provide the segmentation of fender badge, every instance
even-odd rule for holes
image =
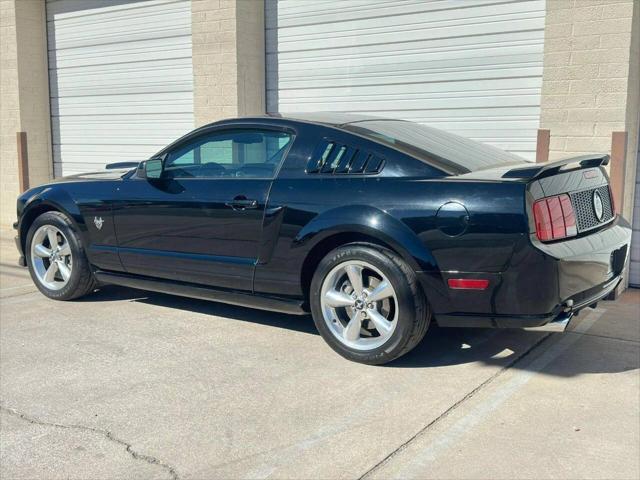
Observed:
[[[102,217],[94,217],[94,224],[98,230],[101,230],[102,226],[103,228],[104,221]]]

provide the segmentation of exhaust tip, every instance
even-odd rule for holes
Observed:
[[[539,326],[535,327],[530,327],[524,329],[530,331],[544,332],[561,333],[565,332],[574,314],[570,312],[564,312],[553,320],[544,325]]]

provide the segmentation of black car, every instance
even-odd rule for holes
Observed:
[[[606,155],[585,156],[547,164],[533,164],[501,150],[411,122],[337,114],[318,114],[295,118],[268,116],[227,120],[198,128],[138,165],[119,164],[102,172],[70,176],[29,190],[18,198],[17,245],[38,289],[50,299],[69,300],[88,294],[102,284],[120,285],[295,314],[311,312],[318,330],[333,349],[350,360],[372,364],[386,363],[413,349],[423,337],[431,320],[445,327],[539,327],[563,331],[572,315],[608,296],[621,281],[631,235],[627,221],[616,215],[604,165],[609,161]]]

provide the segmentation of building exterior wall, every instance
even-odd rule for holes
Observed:
[[[2,67],[0,74],[0,108],[1,112],[0,125],[0,180],[2,184],[0,190],[0,230],[6,230],[11,222],[11,218],[14,214],[15,197],[19,190],[18,171],[18,161],[16,141],[16,132],[20,130],[19,92],[17,87],[18,79],[15,9],[15,0],[0,0],[0,60]]]
[[[626,160],[624,174],[623,207],[628,219],[635,217],[633,213],[637,170],[638,154],[640,147],[640,1],[634,1],[634,7],[630,51],[628,85],[625,120],[628,136]]]
[[[52,175],[51,142],[46,35],[46,22],[44,0],[25,1],[13,0],[2,0],[0,7],[2,30],[0,40],[0,49],[2,56],[2,73],[0,81],[0,98],[2,105],[0,160],[1,187],[0,192],[0,229],[7,230],[15,219],[15,200],[19,193],[18,162],[16,132],[23,131],[27,133],[27,143],[29,166],[29,182],[31,187],[48,181]]]
[[[194,123],[193,107],[192,16],[190,0],[133,0],[97,3],[62,0],[46,0],[49,64],[49,85],[54,173],[56,177],[103,169],[108,164],[119,161],[143,161],[159,151],[172,139],[176,139],[192,130]]]
[[[194,83],[194,113],[196,126],[230,117],[264,113],[265,109],[264,94],[265,90],[264,69],[264,5],[262,1],[246,0],[192,0],[192,28]]]
[[[590,152],[610,152],[612,132],[627,131],[627,139],[623,214],[631,219],[638,138],[638,114],[640,99],[640,28],[638,24],[640,0],[546,0],[545,36],[540,127],[551,131],[550,159]],[[15,199],[19,192],[16,132],[27,132],[30,185],[46,182],[52,175],[51,137],[47,75],[45,0],[0,0],[0,53],[2,57],[0,77],[0,100],[2,112],[0,126],[0,229],[6,230],[14,219]],[[192,55],[194,82],[194,126],[230,117],[265,113],[265,91],[264,4],[263,0],[192,0]]]
[[[633,152],[637,151],[638,109],[638,56],[637,35],[638,1],[632,0],[547,0],[543,79],[541,109],[541,128],[550,130],[549,160],[589,153],[611,151],[611,133],[619,131],[628,131],[626,171],[623,213],[626,218],[631,218],[635,156]]]
[[[399,2],[347,2],[335,0],[318,4],[313,2],[265,0],[267,111],[272,112],[301,113],[319,111],[333,111],[368,114],[418,122],[492,145],[533,160],[536,150],[536,137],[539,126],[546,0],[521,0],[497,3],[485,0],[466,2],[463,8],[448,8],[441,2],[410,0]]]

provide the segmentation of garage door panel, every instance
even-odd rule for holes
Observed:
[[[352,61],[343,61],[336,59],[333,66],[326,62],[318,62],[315,66],[313,61],[302,62],[298,64],[282,64],[280,73],[293,80],[308,80],[308,76],[299,68],[313,68],[319,78],[339,78],[344,77],[355,78],[379,75],[383,77],[392,72],[397,75],[409,75],[412,79],[420,75],[440,73],[445,74],[471,72],[479,72],[534,68],[534,75],[539,73],[539,65],[531,59],[531,52],[516,55],[474,56],[465,52],[465,56],[458,56],[439,53],[438,55],[424,55],[422,60],[416,61],[403,61],[399,58],[386,62],[381,58],[379,64],[370,64],[364,61],[355,66],[351,65]],[[496,77],[502,77],[504,72],[500,72]]]
[[[439,0],[423,1],[418,3],[414,0],[350,0],[346,2],[342,0],[317,0],[313,2],[302,2],[298,0],[280,0],[277,4],[273,2],[268,2],[266,8],[269,14],[278,13],[283,27],[319,23],[325,23],[345,21],[345,19],[364,19],[402,15],[417,15],[422,13],[434,15],[442,11],[465,8],[465,9],[480,8],[484,6],[513,3],[513,0]],[[271,21],[266,23],[270,28],[276,25]],[[538,0],[539,3],[544,0]]]
[[[406,99],[381,99],[375,102],[376,110],[383,111],[406,110],[433,110],[453,108],[452,102],[458,104],[458,99],[452,99],[451,97],[426,99],[422,98]],[[475,108],[481,108],[485,106],[489,103],[495,108],[512,107],[534,107],[538,105],[538,95],[506,95],[489,99],[488,97],[466,97],[462,100],[460,108],[468,109]],[[304,111],[311,112],[321,110],[325,103],[320,100],[314,101],[301,101],[297,99],[290,105],[296,105],[300,111]],[[343,99],[342,102],[349,102],[350,108],[354,111],[367,111],[371,109],[371,102],[367,100],[357,100]],[[281,101],[280,105],[288,105],[287,101]],[[340,100],[336,99],[335,105],[340,103]]]
[[[51,97],[74,96],[92,94],[97,95],[101,94],[128,93],[139,91],[157,92],[160,87],[166,92],[192,90],[193,81],[188,72],[188,65],[179,59],[172,59],[167,61],[159,60],[128,64],[115,64],[100,66],[91,66],[69,69],[58,69],[56,79],[52,84]]]
[[[539,42],[517,45],[503,46],[494,44],[463,50],[451,48],[436,48],[426,45],[420,51],[414,48],[408,49],[401,53],[394,53],[394,51],[369,53],[363,48],[361,54],[336,55],[327,57],[320,52],[300,57],[278,53],[277,58],[280,70],[284,72],[300,72],[299,67],[310,66],[317,67],[321,72],[327,69],[338,71],[343,68],[370,69],[374,71],[383,71],[390,66],[399,65],[411,65],[419,62],[424,66],[426,61],[430,67],[444,67],[459,66],[462,59],[465,65],[485,65],[519,63],[532,63],[531,54],[539,51]],[[356,65],[353,64],[354,56],[358,60]],[[268,59],[276,55],[269,55]]]
[[[49,52],[49,68],[59,68],[82,67],[92,65],[99,65],[148,61],[152,60],[178,58],[185,58],[191,56],[191,39],[188,34],[174,39],[169,47],[163,38],[144,41],[129,42],[115,49],[113,45],[103,45],[87,47],[82,47]]]
[[[403,94],[397,93],[391,93],[383,86],[376,86],[378,87],[368,88],[364,87],[358,90],[359,94],[348,95],[349,89],[334,89],[335,102],[345,98],[355,101],[362,100],[368,100],[370,95],[375,95],[383,100],[396,99],[431,99],[454,98],[466,98],[485,97],[490,96],[494,98],[505,96],[522,95],[536,95],[539,90],[524,88],[518,89],[514,88],[508,89],[504,89],[494,94],[491,90],[487,88],[475,90],[457,90],[443,89],[436,91],[426,93],[421,91],[415,92],[407,92]],[[290,89],[288,90],[282,89],[279,91],[270,90],[269,93],[274,98],[279,97],[280,101],[321,101],[326,94],[326,89],[308,89],[304,91]],[[367,94],[362,91],[368,89],[371,93]],[[410,85],[407,85],[407,90],[409,90]],[[380,93],[373,93],[377,90]],[[420,87],[415,90],[421,90]]]
[[[65,117],[91,115],[142,114],[164,114],[168,111],[175,112],[183,112],[191,118],[190,114],[193,102],[193,95],[191,91],[177,92],[169,97],[164,93],[133,93],[126,103],[121,102],[121,95],[80,96],[52,98],[51,102],[52,110],[59,111],[64,109]]]
[[[123,12],[129,10],[134,10],[147,6],[131,0],[82,0],[82,3],[77,0],[47,0],[47,8],[46,12],[47,20],[51,20],[55,17],[62,20],[81,17],[88,15],[103,14],[110,15],[113,11],[113,7],[118,6],[118,12]],[[151,0],[148,2],[156,5],[177,3],[180,0]]]
[[[472,44],[467,37],[426,39],[421,41],[405,42],[403,36],[398,37],[395,42],[383,44],[351,45],[344,45],[339,49],[326,50],[316,49],[309,51],[304,49],[289,51],[280,50],[271,54],[277,56],[279,61],[285,63],[293,61],[304,61],[309,58],[324,60],[347,58],[355,58],[363,61],[369,57],[378,58],[392,57],[396,55],[401,57],[408,55],[441,51],[448,52],[457,52],[462,46],[464,52],[473,52],[490,47],[505,49],[525,45],[540,45],[544,40],[544,31],[529,31],[504,33],[500,32],[478,36],[474,36]],[[270,43],[280,42],[277,31],[266,31]]]
[[[193,79],[191,39],[191,6],[189,0],[109,1],[70,2],[63,0],[47,1],[51,105],[54,169],[56,176],[100,169],[107,163],[122,161],[138,161],[148,158],[167,144],[193,128]]]
[[[82,164],[91,165],[93,171],[98,166],[102,167],[102,162],[114,162],[123,161],[146,160],[145,156],[149,146],[158,151],[163,147],[162,143],[138,145],[134,143],[128,144],[120,144],[116,145],[110,144],[93,144],[91,150],[85,145],[75,145],[71,144],[62,146],[57,146],[54,150],[63,155],[68,155],[68,161],[63,164],[64,167],[70,166],[75,163]],[[114,156],[118,157],[122,157],[125,156],[121,161],[119,158],[113,159]]]
[[[87,166],[91,167],[89,171],[102,169],[105,163],[124,161],[138,161],[145,160],[145,145],[125,145],[112,145],[95,145],[103,148],[95,148],[90,150],[77,145],[76,146],[70,145],[62,147],[58,146],[55,150],[59,153],[68,156],[68,161],[62,165],[66,175],[69,169],[78,169],[81,171],[87,171]],[[153,147],[160,151],[161,146],[161,145]],[[61,148],[64,151],[60,152]]]
[[[319,48],[318,44],[322,42],[323,48],[334,48],[339,49],[344,46],[365,45],[384,43],[397,43],[399,39],[404,43],[412,41],[421,41],[432,39],[455,37],[462,37],[471,38],[469,43],[473,43],[472,39],[481,35],[506,32],[539,29],[540,23],[544,24],[544,17],[521,20],[511,19],[493,24],[478,24],[467,26],[457,25],[425,28],[417,26],[413,29],[402,29],[402,36],[398,38],[398,32],[382,28],[377,32],[345,34],[341,36],[329,36],[325,28],[323,33],[306,35],[302,33],[298,35],[285,35],[279,31],[278,35],[279,51],[295,51],[305,49],[313,50]]]
[[[113,115],[107,124],[99,118],[75,117],[52,118],[52,128],[61,135],[65,142],[56,142],[54,137],[54,145],[59,144],[66,146],[81,144],[88,146],[93,145],[111,144],[126,145],[134,143],[139,144],[167,144],[179,137],[175,132],[176,127],[188,130],[192,125],[192,119],[190,115],[178,114],[164,114],[160,120],[156,115]],[[117,138],[117,142],[109,141]]]
[[[48,0],[47,5],[47,22],[55,21],[58,28],[54,30],[48,29],[48,44],[55,49],[78,48],[110,43],[118,43],[155,38],[166,38],[172,36],[185,35],[190,36],[191,22],[190,17],[185,16],[185,0],[161,0],[114,2],[81,2],[75,1],[71,3]],[[100,6],[93,8],[91,4]]]
[[[522,22],[530,18],[537,18],[544,13],[543,0],[521,4],[517,2],[504,3],[498,8],[494,5],[476,5],[467,3],[466,8],[461,8],[461,3],[446,9],[430,9],[428,2],[414,2],[396,10],[380,10],[374,1],[365,9],[360,11],[362,15],[346,15],[342,8],[344,1],[325,5],[325,11],[334,10],[329,14],[321,16],[294,16],[287,18],[287,9],[277,9],[285,21],[277,26],[283,37],[314,38],[314,36],[327,37],[326,24],[332,23],[331,32],[333,38],[352,34],[355,29],[365,37],[388,31],[396,32],[398,27],[411,31],[434,30],[460,25],[465,28],[455,32],[463,32],[480,23],[496,31],[508,31],[512,28],[501,29],[500,23]],[[427,31],[422,33],[428,35],[433,34]],[[485,20],[491,16],[491,23]],[[471,29],[470,34],[476,33]],[[513,30],[521,30],[517,27]]]
[[[540,91],[539,78],[522,78],[515,86],[512,79],[484,79],[480,81],[475,81],[432,83],[427,88],[421,83],[409,83],[402,85],[402,89],[391,89],[384,85],[364,85],[355,90],[349,87],[337,87],[331,88],[332,99],[337,99],[342,97],[362,99],[367,98],[372,100],[389,96],[403,98],[407,95],[420,95],[426,98],[441,95],[463,96],[467,95],[472,96],[480,94],[488,96],[507,94],[511,92],[520,92],[535,93]],[[268,92],[272,95],[271,100],[286,99],[322,98],[327,99],[328,87],[300,89],[292,88],[288,89],[282,88],[269,88]],[[275,73],[271,81],[273,86],[278,86],[277,78]]]
[[[324,3],[268,0],[266,5],[267,81],[267,109],[272,112],[345,111],[414,120],[485,141],[533,159],[539,119],[543,56],[545,0],[477,2],[442,1],[431,2],[415,1],[346,3],[334,1]]]
[[[83,48],[103,45],[108,44],[119,43],[123,41],[142,41],[151,38],[164,38],[176,36],[182,36],[188,34],[184,26],[160,28],[149,27],[148,23],[146,28],[135,27],[135,23],[127,22],[125,27],[117,28],[107,34],[97,34],[88,38],[86,35],[96,28],[109,28],[101,22],[93,28],[79,30],[72,34],[62,35],[59,33],[48,33],[48,43],[57,49],[76,48]]]
[[[473,82],[509,78],[516,82],[517,77],[532,77],[541,78],[542,72],[542,66],[515,66],[511,68],[475,69],[471,68],[467,69],[462,68],[452,71],[425,70],[418,72],[407,72],[398,73],[391,70],[386,74],[355,75],[351,76],[347,73],[317,73],[312,77],[297,76],[293,78],[282,77],[281,75],[269,75],[269,81],[277,80],[282,89],[318,88],[325,85],[330,90],[329,84],[338,87],[356,87],[374,84],[391,86],[403,86],[409,81],[423,84],[444,82],[453,84],[462,80]],[[429,86],[425,85],[424,90],[429,91]],[[450,87],[456,87],[456,85],[446,85]]]

